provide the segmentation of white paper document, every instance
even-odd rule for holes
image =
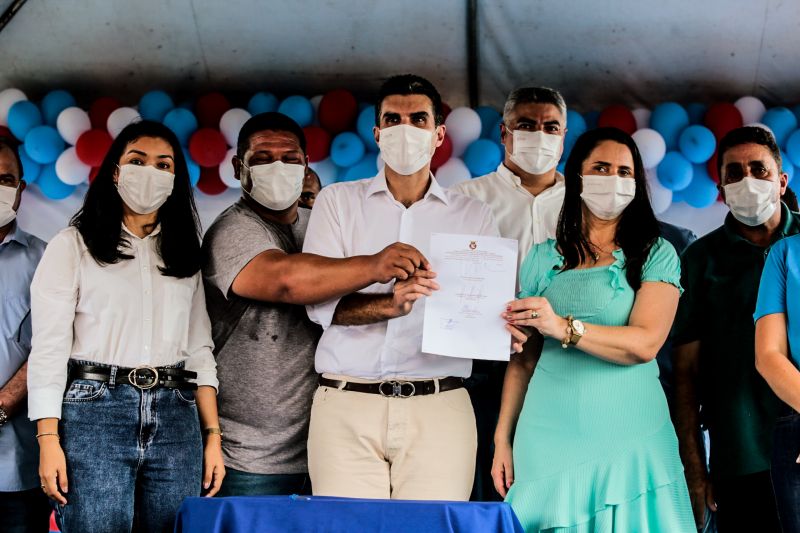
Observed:
[[[425,300],[425,308],[422,347],[423,352],[453,357],[506,361],[510,359],[511,335],[505,328],[506,321],[501,317],[507,303],[515,298],[518,244],[516,240],[483,236],[434,233],[431,237],[428,257],[440,288]]]

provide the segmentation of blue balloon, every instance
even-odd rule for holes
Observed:
[[[198,128],[198,121],[194,114],[190,110],[182,108],[175,108],[168,112],[165,116],[163,120],[164,125],[171,129],[177,136],[182,146],[188,146],[189,140],[191,136]]]
[[[325,187],[337,181],[340,171],[339,167],[336,166],[329,157],[321,161],[312,163],[309,164],[317,174],[323,187]]]
[[[27,100],[14,103],[9,110],[7,119],[8,127],[13,135],[19,140],[23,140],[29,131],[34,128],[43,124],[43,117],[38,107],[33,103]]]
[[[371,152],[367,152],[360,162],[346,170],[343,173],[339,178],[338,181],[342,182],[347,181],[352,181],[374,177],[378,173],[377,164],[377,155]]]
[[[691,125],[702,124],[708,107],[704,104],[695,102],[687,105],[686,110],[688,114]]]
[[[23,177],[27,183],[34,183],[39,176],[42,168],[40,164],[31,159],[26,150],[24,144],[19,146],[19,154],[23,170]]]
[[[501,118],[497,120],[494,126],[492,127],[489,138],[493,141],[497,143],[502,145],[501,132],[501,125],[503,122],[502,116]]]
[[[492,137],[493,129],[501,117],[501,113],[489,106],[479,106],[476,110],[480,118],[482,126],[481,138],[488,139]]]
[[[587,129],[593,129],[597,128],[599,119],[600,113],[599,111],[590,111],[583,114],[582,118],[583,118]],[[572,127],[568,117],[568,128]]]
[[[374,139],[373,128],[375,125],[375,105],[369,105],[359,112],[356,128],[359,135],[368,150],[375,152],[378,152],[378,146]]]
[[[201,172],[199,165],[192,160],[189,151],[184,147],[182,148],[187,165],[190,181],[192,187],[196,186],[199,181]]]
[[[313,121],[314,113],[313,106],[307,98],[297,95],[289,97],[282,101],[277,110],[295,120],[301,127],[305,127],[311,125]]]
[[[679,152],[672,151],[667,153],[661,162],[657,167],[657,176],[662,185],[673,191],[679,191],[684,189],[690,184],[693,174],[693,168],[691,163]]]
[[[41,103],[42,112],[45,123],[52,126],[56,125],[58,115],[65,109],[78,105],[75,99],[69,92],[62,90],[55,90],[48,93],[43,99]]]
[[[482,176],[494,171],[503,159],[503,152],[498,149],[497,145],[494,141],[487,139],[478,139],[470,144],[464,153],[463,160],[473,177]]]
[[[693,166],[693,175],[690,183],[686,188],[681,191],[683,200],[691,206],[697,208],[704,208],[710,206],[717,200],[718,194],[717,184],[713,181],[709,175],[705,164],[697,164]]]
[[[684,190],[677,191],[673,191],[672,194],[672,204],[685,201],[684,196]]]
[[[332,140],[330,151],[330,157],[335,164],[340,167],[349,167],[354,165],[364,157],[365,151],[365,147],[363,142],[357,134],[352,132],[344,132],[339,134]]]
[[[76,186],[63,183],[57,176],[55,168],[55,164],[49,164],[43,167],[36,183],[44,196],[52,200],[61,200],[69,196],[76,188]]]
[[[787,140],[790,135],[798,126],[798,120],[792,111],[785,107],[775,107],[767,111],[762,118],[761,122],[772,130],[777,143],[780,147],[784,147]]]
[[[40,164],[47,164],[54,163],[66,147],[65,142],[54,127],[42,125],[31,129],[25,137],[24,142],[27,153],[32,160]]]
[[[667,150],[674,150],[678,148],[678,144],[680,133],[690,125],[689,115],[685,109],[680,105],[674,102],[668,102],[657,105],[653,110],[650,119],[650,127],[660,133],[665,141]]]
[[[557,168],[556,166],[557,172],[561,173],[563,175],[565,170],[566,160],[561,160],[557,166]]]
[[[159,90],[154,90],[146,93],[141,97],[139,104],[139,114],[144,120],[162,121],[169,111],[175,107],[173,100],[166,92]]]
[[[698,164],[707,162],[713,155],[716,148],[716,139],[711,130],[704,126],[700,125],[692,125],[685,129],[679,136],[679,145],[681,153],[692,163]]]
[[[564,141],[564,148],[560,162],[561,161],[566,161],[568,155],[575,143],[578,137],[584,133],[587,129],[587,122],[581,114],[572,110],[567,110],[567,129]]]
[[[788,138],[786,142],[786,154],[792,164],[796,166],[800,166],[800,130],[795,130]]]
[[[253,95],[249,101],[248,106],[248,111],[253,115],[268,112],[273,112],[277,110],[278,106],[278,99],[272,93],[264,92],[258,92]]]

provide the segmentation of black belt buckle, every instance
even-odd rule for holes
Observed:
[[[148,390],[159,384],[159,374],[157,369],[151,366],[143,365],[132,369],[127,376],[130,384],[142,390]],[[140,380],[144,380],[144,382],[140,382]]]
[[[392,397],[407,398],[413,396],[416,391],[414,383],[410,382],[392,380],[394,381],[382,381],[379,385],[378,390],[383,397]],[[410,388],[410,392],[404,395],[403,388],[404,387]]]

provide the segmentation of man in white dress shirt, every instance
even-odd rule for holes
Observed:
[[[410,280],[371,285],[362,291],[318,305],[308,306],[309,317],[325,328],[315,355],[316,371],[322,374],[312,407],[308,447],[309,470],[314,494],[371,498],[466,500],[472,487],[476,445],[476,429],[472,406],[462,380],[471,374],[472,360],[427,354],[420,351],[425,297],[438,288],[432,271],[421,269]],[[482,202],[442,189],[430,173],[430,158],[445,136],[440,95],[430,82],[415,75],[393,76],[382,85],[376,107],[375,137],[387,166],[374,178],[324,187],[317,198],[307,232],[303,251],[337,258],[372,253],[395,241],[409,243],[427,255],[431,232],[444,232],[498,236],[498,230],[489,207]]]
[[[556,229],[565,191],[563,176],[555,169],[563,151],[564,136],[566,131],[566,105],[562,96],[555,90],[542,87],[525,87],[511,92],[504,106],[501,128],[501,140],[505,148],[504,159],[495,172],[457,184],[451,189],[487,203],[491,208],[496,219],[502,236],[519,240],[519,264],[523,261],[532,246],[555,237]],[[471,500],[500,500],[494,488],[490,472],[493,454],[492,441],[499,408],[505,364],[500,362],[480,361],[475,366],[473,376],[467,383],[475,408],[478,431],[478,452],[475,484]]]

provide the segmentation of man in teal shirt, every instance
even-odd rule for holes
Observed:
[[[782,171],[780,152],[771,134],[762,128],[744,127],[732,131],[720,141],[718,161],[721,193],[730,210],[722,226],[691,244],[682,257],[682,284],[685,290],[680,302],[673,332],[675,380],[675,423],[696,520],[702,526],[708,508],[715,512],[719,532],[738,531],[780,532],[769,472],[772,428],[781,404],[755,369],[753,317],[762,270],[770,247],[781,238],[800,232],[800,217],[779,200],[787,185],[787,174]],[[707,472],[701,429],[708,428],[710,440],[710,468]]]

